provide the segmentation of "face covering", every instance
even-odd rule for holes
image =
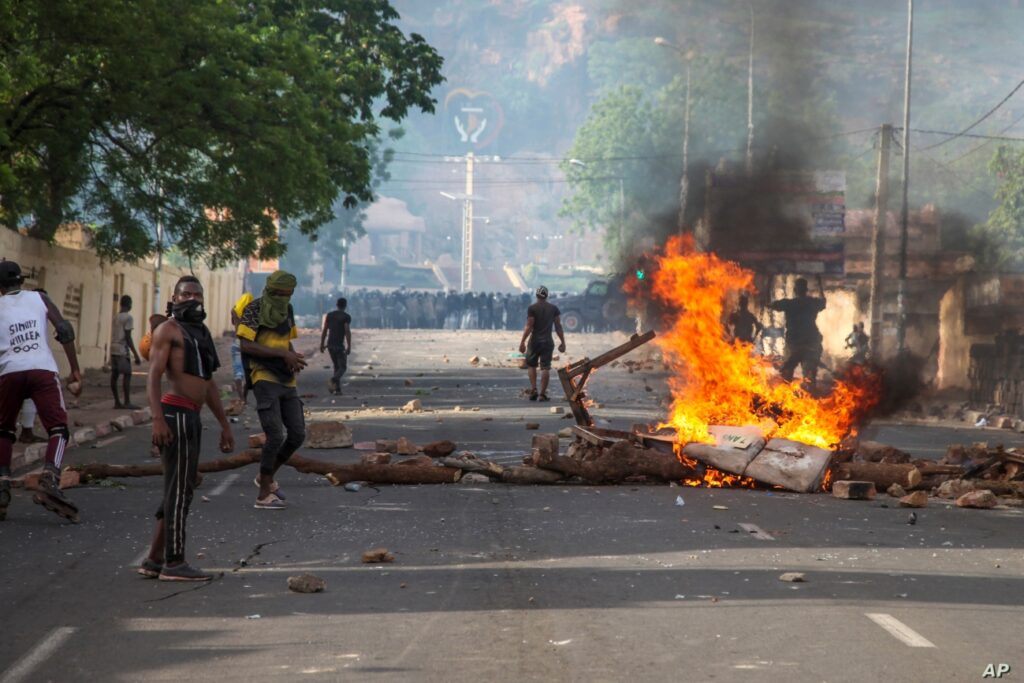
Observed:
[[[206,317],[202,302],[194,300],[172,304],[171,310],[174,318],[181,322],[195,324],[202,323]]]

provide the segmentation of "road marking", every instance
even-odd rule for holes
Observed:
[[[213,489],[210,494],[211,497],[220,495],[240,477],[240,473],[231,473]]]
[[[756,538],[760,540],[772,541],[776,539],[758,526],[750,523],[740,523],[739,526]]]
[[[61,647],[61,645],[78,629],[74,627],[58,627],[51,632],[31,650],[4,672],[0,678],[0,683],[18,683],[31,675],[40,664],[44,662]]]
[[[118,436],[114,436],[104,439],[98,441],[92,446],[95,448],[101,448],[125,438],[122,434]]]
[[[891,615],[883,613],[865,613],[866,616],[897,639],[910,647],[919,647],[932,648],[936,647],[933,643]]]

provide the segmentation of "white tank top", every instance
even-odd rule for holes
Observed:
[[[47,340],[47,306],[38,292],[20,291],[0,296],[0,376],[28,370],[47,370],[55,373],[59,370]]]

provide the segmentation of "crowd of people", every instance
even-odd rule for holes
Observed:
[[[530,294],[511,294],[476,292],[458,293],[453,290],[447,293],[414,291],[402,289],[390,292],[362,289],[349,294],[349,306],[353,326],[363,329],[372,328],[401,329],[461,329],[514,330],[522,328],[527,309],[533,303]]]

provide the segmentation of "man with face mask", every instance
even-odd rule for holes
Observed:
[[[149,555],[138,569],[138,574],[163,581],[208,581],[213,576],[192,567],[185,560],[185,525],[197,478],[202,426],[199,413],[203,404],[207,403],[221,426],[220,449],[225,453],[233,451],[234,443],[229,423],[221,403],[218,388],[212,378],[219,362],[211,334],[203,322],[206,316],[203,306],[203,288],[196,277],[184,276],[176,283],[169,309],[169,319],[153,331],[147,387],[148,398],[153,417],[152,444],[161,449],[164,479],[164,493],[162,503],[156,514],[158,520]],[[170,391],[161,396],[161,380],[165,373],[170,383]]]
[[[254,507],[258,509],[277,510],[286,508],[284,495],[274,477],[277,471],[301,445],[306,437],[302,403],[298,396],[296,375],[307,365],[303,355],[293,349],[291,341],[298,336],[290,300],[297,283],[295,276],[279,269],[268,277],[261,297],[248,304],[243,311],[235,333],[239,340],[248,383],[251,387],[266,440],[262,450],[259,475],[255,482],[259,491]]]

